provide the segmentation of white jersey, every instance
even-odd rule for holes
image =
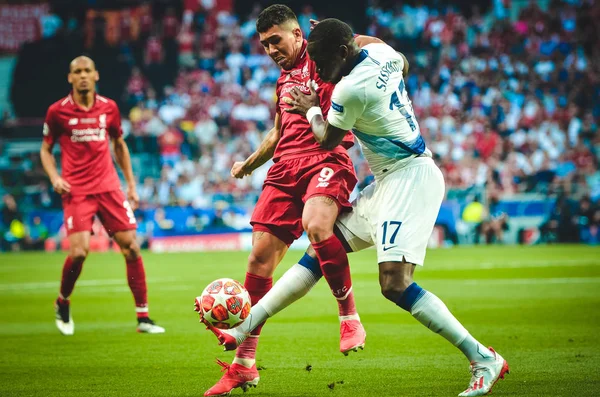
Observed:
[[[389,172],[405,167],[414,158],[420,156],[431,157],[431,153],[426,147],[405,88],[403,76],[404,60],[392,47],[382,43],[375,43],[364,46],[352,71],[339,82],[333,90],[331,108],[328,114],[328,123],[335,127],[345,130],[352,129],[361,144],[365,156],[374,175],[378,179]]]

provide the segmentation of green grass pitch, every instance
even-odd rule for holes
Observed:
[[[90,254],[71,300],[76,335],[69,337],[61,336],[54,325],[53,301],[57,293],[64,254],[0,254],[0,396],[201,396],[221,375],[214,358],[230,361],[234,353],[222,351],[211,334],[204,330],[193,310],[193,300],[212,279],[230,277],[243,281],[247,252],[185,254],[144,254],[148,280],[151,317],[168,330],[164,335],[136,334],[133,300],[126,283],[124,261],[117,253]],[[494,387],[495,396],[600,396],[600,248],[575,246],[495,247],[442,249],[429,251],[426,266],[417,270],[415,280],[441,298],[471,333],[483,343],[494,346],[509,362],[512,373]],[[257,364],[262,368],[260,385],[245,396],[454,396],[466,388],[469,380],[468,363],[459,351],[380,295],[374,250],[350,255],[357,305],[368,334],[365,350],[345,357],[338,352],[339,328],[336,305],[323,280],[310,294],[269,321],[261,336]],[[277,271],[276,278],[301,256],[301,252],[290,252]],[[238,388],[232,395],[243,395]]]

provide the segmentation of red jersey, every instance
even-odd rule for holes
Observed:
[[[318,84],[317,94],[320,100],[320,105],[325,121],[331,104],[331,95],[334,88],[333,84],[322,81],[316,72],[316,64],[310,59],[306,49],[307,43],[305,39],[299,56],[292,70],[282,70],[276,86],[277,101],[276,110],[281,119],[281,137],[275,151],[273,159],[277,161],[284,156],[298,157],[326,152],[314,138],[309,122],[304,116],[285,112],[284,109],[292,107],[283,101],[284,96],[291,98],[290,91],[295,87],[305,94],[309,94],[308,80],[313,80]],[[337,147],[336,151],[353,146],[354,140],[352,133],[348,132],[341,145]]]
[[[61,152],[62,177],[71,185],[71,195],[87,195],[101,193],[120,189],[120,182],[111,155],[109,145],[110,138],[117,138],[122,136],[120,113],[116,104],[113,100],[97,95],[94,103],[90,110],[86,111],[75,103],[71,94],[51,105],[48,109],[43,129],[44,141],[52,146],[58,142]]]

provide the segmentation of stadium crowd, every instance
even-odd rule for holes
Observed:
[[[485,14],[475,5],[466,13],[451,6],[437,7],[426,2],[406,3],[390,8],[371,0],[367,9],[368,25],[366,34],[380,37],[406,55],[411,65],[406,83],[423,135],[445,175],[448,197],[468,197],[470,191],[485,191],[486,198],[493,200],[518,193],[538,193],[578,201],[569,218],[550,213],[545,232],[557,231],[558,219],[581,228],[586,241],[598,241],[600,185],[600,137],[597,130],[600,116],[600,3],[589,0],[550,1],[545,11],[533,0],[520,10],[516,18],[509,18],[510,10],[499,0]],[[156,161],[154,172],[140,172],[139,191],[143,207],[172,205],[210,207],[216,202],[251,206],[258,196],[269,162],[250,177],[238,181],[229,175],[232,162],[243,160],[254,151],[273,122],[275,83],[280,71],[265,53],[255,34],[255,22],[260,9],[258,5],[244,18],[214,7],[215,2],[192,2],[180,14],[169,8],[162,18],[147,21],[149,34],[144,38],[142,63],[134,65],[122,96],[123,128],[133,155],[149,152]],[[39,158],[29,158],[32,181],[39,186],[41,206],[56,206],[56,200],[48,197],[48,187],[40,173]],[[357,145],[350,151],[359,177],[359,189],[369,183],[372,177]],[[176,77],[168,82],[160,71],[167,61],[164,48],[175,45],[177,54]],[[309,18],[321,18],[308,5],[297,12],[305,35],[309,34]],[[124,54],[129,51],[125,35],[119,44]],[[588,203],[583,210],[578,203]]]

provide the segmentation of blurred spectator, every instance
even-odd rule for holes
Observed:
[[[186,67],[191,68],[195,66],[194,51],[194,45],[195,37],[189,26],[184,26],[182,30],[179,33],[177,39],[179,46],[179,64]]]
[[[184,140],[182,133],[171,124],[158,139],[159,148],[161,157],[161,164],[167,164],[174,168],[181,156],[181,147]]]
[[[504,233],[508,228],[508,216],[502,209],[498,197],[490,197],[489,202],[488,209],[485,211],[486,215],[481,223],[479,227],[480,234],[484,236],[486,243],[489,244],[493,242],[500,243],[504,243]]]
[[[131,75],[127,84],[128,103],[135,104],[143,100],[145,95],[145,91],[148,87],[148,83],[142,74],[140,69],[135,66],[132,70]]]
[[[219,209],[215,209],[215,212],[213,217],[209,225],[210,227],[217,228],[222,228],[227,226],[223,218],[223,213],[222,209],[218,208]]]
[[[138,191],[139,196],[141,204],[149,203],[154,203],[154,198],[156,194],[156,188],[155,181],[150,177],[146,177],[142,186],[138,187],[137,191]]]
[[[172,39],[176,37],[179,31],[179,21],[176,15],[174,8],[170,7],[166,9],[166,11],[162,21],[162,29],[163,27],[162,36],[163,38]]]
[[[578,239],[578,231],[573,219],[573,212],[567,198],[562,194],[557,201],[549,217],[540,227],[541,237],[541,242],[554,243],[559,243],[576,242]]]
[[[45,246],[45,241],[49,236],[49,232],[47,227],[43,224],[41,218],[36,215],[26,227],[26,235],[24,240],[25,248],[29,250],[43,250]]]
[[[18,209],[17,204],[13,196],[9,194],[5,194],[3,197],[2,220],[0,227],[0,231],[2,234],[2,250],[9,251],[7,250],[17,251],[22,248],[23,239],[26,237],[26,228],[23,222],[23,215]]]
[[[145,65],[161,64],[164,59],[164,50],[162,42],[158,36],[152,36],[146,41],[145,56]]]
[[[584,197],[579,202],[579,207],[576,212],[574,222],[577,226],[579,230],[579,237],[581,242],[588,244],[598,244],[600,241],[599,237],[600,215],[600,208],[593,205],[589,197]]]
[[[155,225],[159,230],[166,231],[172,230],[175,226],[175,225],[172,219],[167,219],[165,213],[164,209],[159,207],[155,210],[154,217],[154,223]]]
[[[136,236],[139,246],[143,249],[147,249],[150,247],[152,236],[154,224],[153,222],[146,219],[143,213],[136,214],[137,230]]]

